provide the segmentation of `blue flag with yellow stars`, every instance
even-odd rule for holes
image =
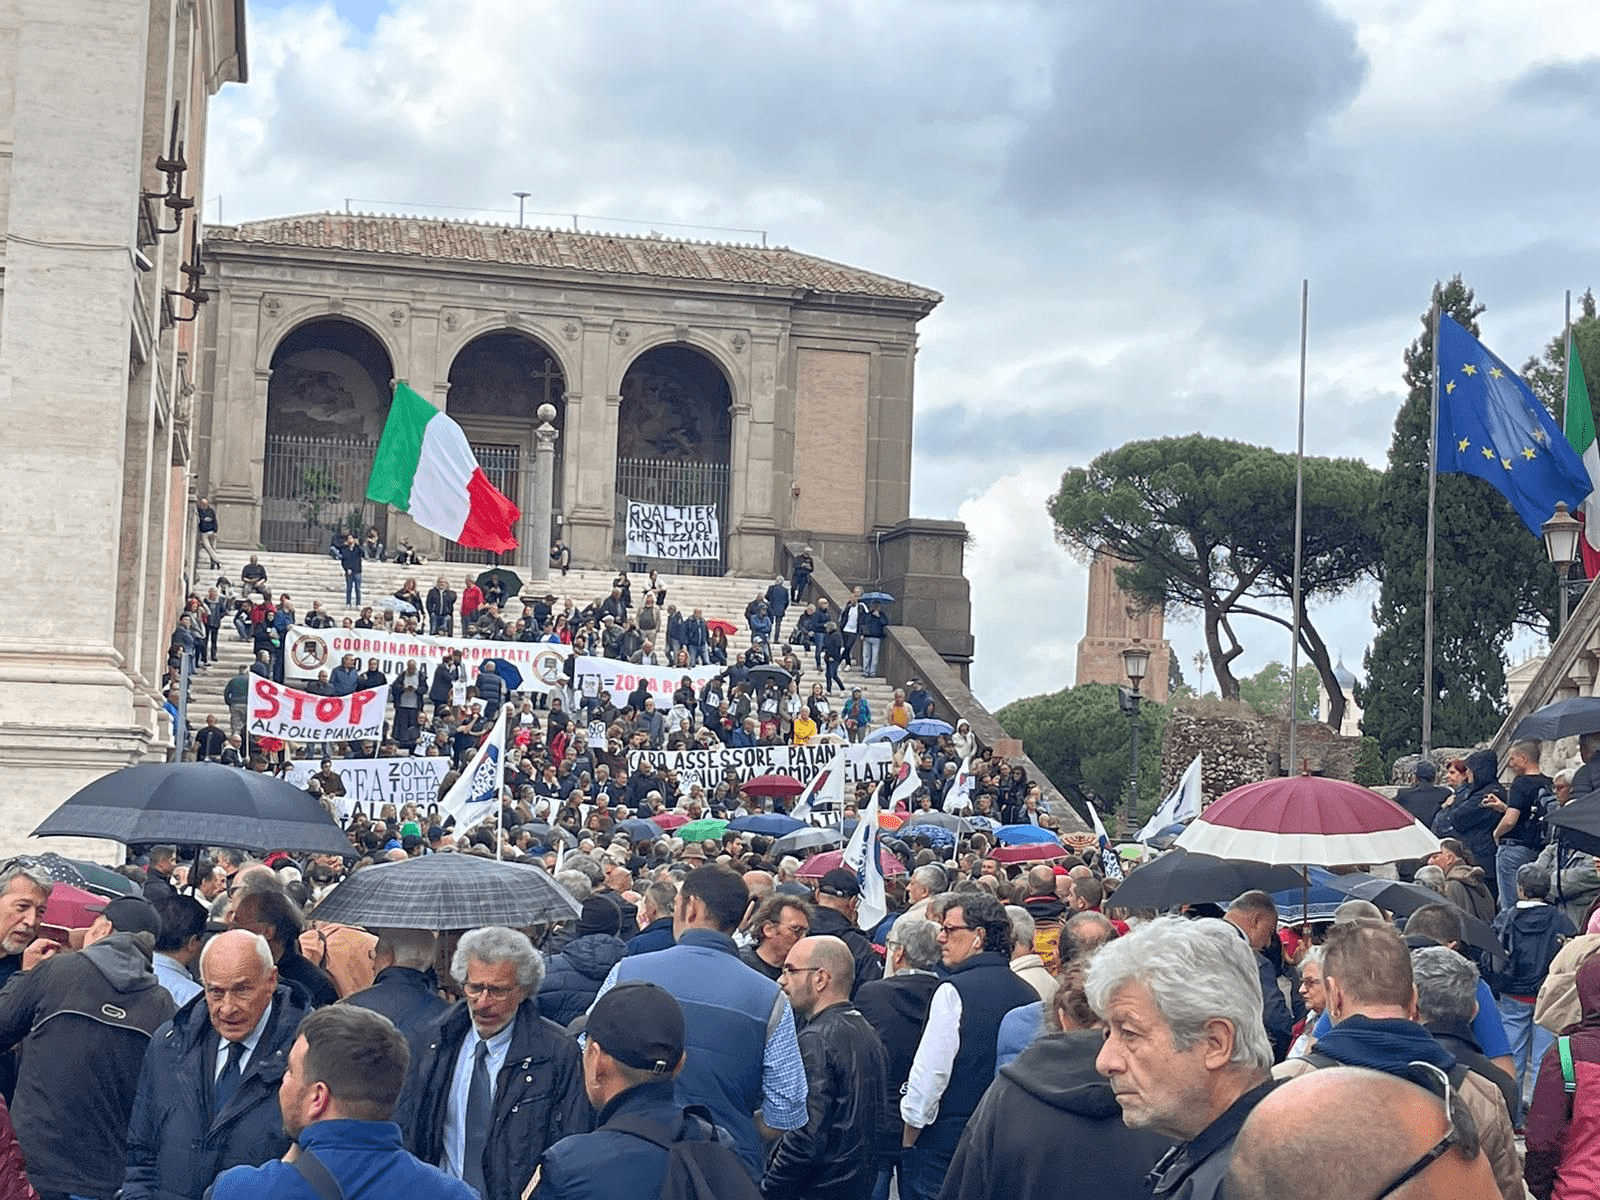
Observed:
[[[1486,479],[1505,495],[1536,538],[1560,500],[1574,512],[1592,487],[1585,468],[1559,427],[1525,382],[1450,316],[1441,314],[1437,348],[1438,394],[1438,473],[1464,473]]]

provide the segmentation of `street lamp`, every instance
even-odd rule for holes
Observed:
[[[1557,635],[1564,631],[1568,614],[1568,579],[1571,565],[1578,555],[1578,542],[1583,530],[1583,524],[1570,515],[1565,503],[1558,501],[1553,516],[1542,525],[1541,531],[1549,560],[1558,567],[1559,615]]]
[[[1121,697],[1123,710],[1128,714],[1130,722],[1130,761],[1129,794],[1127,808],[1130,821],[1137,817],[1138,736],[1139,730],[1138,717],[1141,700],[1140,685],[1148,672],[1150,652],[1136,637],[1132,644],[1120,651],[1125,672],[1132,685],[1131,691],[1124,689]]]

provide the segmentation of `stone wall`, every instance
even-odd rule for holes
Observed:
[[[1280,717],[1263,716],[1247,705],[1203,699],[1175,702],[1165,728],[1162,752],[1162,794],[1172,790],[1196,754],[1202,755],[1202,791],[1207,804],[1236,787],[1281,775],[1288,755],[1288,721]],[[1348,781],[1353,778],[1360,739],[1345,737],[1319,722],[1300,722],[1297,733],[1297,756],[1311,773]]]

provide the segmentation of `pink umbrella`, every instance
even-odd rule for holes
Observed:
[[[648,818],[655,822],[661,829],[669,831],[680,827],[688,822],[687,814],[675,811],[667,811]]]
[[[1001,863],[1012,864],[1024,862],[1057,860],[1068,857],[1072,852],[1059,844],[1049,843],[1028,843],[1019,845],[998,847],[988,855]]]
[[[819,879],[830,870],[843,866],[843,850],[832,850],[812,856],[803,863],[797,872],[797,878]],[[903,863],[887,850],[880,848],[880,865],[885,876],[907,875],[907,870]]]
[[[1226,859],[1275,864],[1358,865],[1424,858],[1438,850],[1439,840],[1396,803],[1364,787],[1330,778],[1302,775],[1267,780],[1237,788],[1214,802],[1177,839],[1174,845],[1188,851]]]

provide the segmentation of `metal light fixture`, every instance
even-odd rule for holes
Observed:
[[[1119,698],[1122,709],[1130,719],[1130,770],[1128,787],[1127,818],[1130,823],[1136,823],[1138,797],[1137,792],[1139,757],[1139,711],[1142,698],[1139,688],[1148,671],[1151,652],[1137,638],[1121,652],[1125,672],[1132,686],[1131,690],[1121,689]]]
[[[1124,668],[1126,674],[1133,686],[1135,693],[1139,690],[1140,684],[1147,675],[1151,654],[1149,649],[1143,646],[1139,639],[1134,639],[1133,643],[1121,651]]]
[[[1553,516],[1540,527],[1550,563],[1558,567],[1559,619],[1557,627],[1557,635],[1565,629],[1568,613],[1568,577],[1571,565],[1578,555],[1580,537],[1583,531],[1583,524],[1571,516],[1564,502],[1558,501]]]

